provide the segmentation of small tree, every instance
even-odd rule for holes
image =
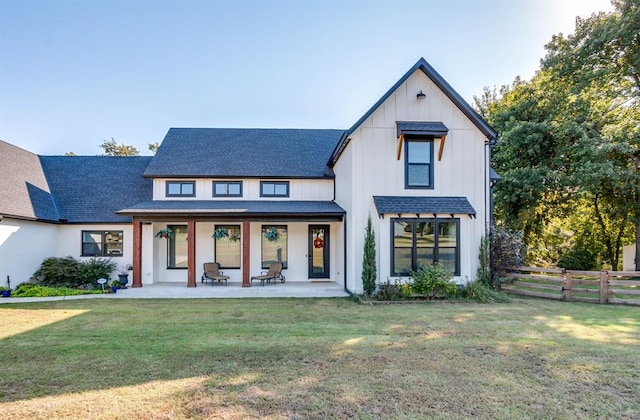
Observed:
[[[375,235],[372,228],[371,218],[369,215],[368,219],[365,234],[364,254],[362,268],[362,277],[363,287],[365,295],[369,296],[375,292],[377,276],[375,249]]]

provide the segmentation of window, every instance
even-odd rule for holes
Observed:
[[[392,260],[391,275],[409,275],[411,271],[416,271],[421,265],[437,263],[459,276],[459,220],[419,219],[392,219],[392,235],[393,239],[392,250]]]
[[[172,269],[186,269],[188,266],[187,232],[187,225],[168,225],[167,227],[173,231],[173,237],[167,238],[167,268]]]
[[[220,266],[220,268],[235,269],[239,269],[241,265],[241,253],[240,230],[240,225],[215,225],[214,230],[214,259]]]
[[[166,181],[166,197],[195,197],[195,181],[186,181],[182,182],[176,181]]]
[[[260,197],[289,197],[289,182],[287,181],[274,182],[270,181],[260,181]]]
[[[81,256],[109,256],[114,257],[123,255],[123,231],[82,231],[82,245]]]
[[[406,140],[405,145],[405,188],[420,188],[425,189],[434,187],[433,182],[433,140]]]
[[[213,181],[213,197],[219,196],[234,197],[242,197],[242,181]]]
[[[268,269],[270,264],[276,262],[280,262],[283,264],[283,268],[287,268],[287,245],[288,241],[287,226],[262,225],[262,269]]]

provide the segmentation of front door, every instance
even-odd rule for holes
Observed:
[[[329,225],[309,225],[309,234],[308,257],[309,264],[308,268],[309,274],[309,278],[330,278],[330,269],[329,264],[330,260],[329,245]]]

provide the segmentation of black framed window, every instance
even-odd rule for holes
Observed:
[[[167,226],[173,233],[173,237],[167,237],[167,269],[188,269],[188,257],[187,234],[187,225],[169,225]]]
[[[433,179],[434,175],[433,166],[433,139],[407,139],[405,142],[405,188],[410,189],[432,189],[434,186]]]
[[[195,181],[166,181],[166,197],[195,197]]]
[[[213,196],[216,197],[224,196],[227,197],[242,197],[242,181],[213,181]]]
[[[262,258],[262,269],[268,269],[271,263],[280,262],[283,264],[283,268],[287,268],[288,250],[288,230],[286,225],[262,225]]]
[[[214,259],[220,266],[220,268],[233,269],[239,269],[241,264],[241,229],[240,225],[214,225]]]
[[[402,219],[396,218],[391,220],[392,239],[391,250],[391,275],[409,275],[411,271],[417,271],[420,266],[437,263],[456,275],[460,275],[459,224],[459,219]]]
[[[289,197],[289,181],[260,181],[260,197]]]
[[[81,231],[82,243],[81,256],[101,256],[118,257],[123,255],[123,231]]]

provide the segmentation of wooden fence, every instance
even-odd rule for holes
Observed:
[[[567,270],[560,268],[523,267],[513,267],[502,276],[508,280],[501,285],[501,290],[508,293],[529,296],[568,301],[633,305],[640,306],[640,271],[589,271]]]

